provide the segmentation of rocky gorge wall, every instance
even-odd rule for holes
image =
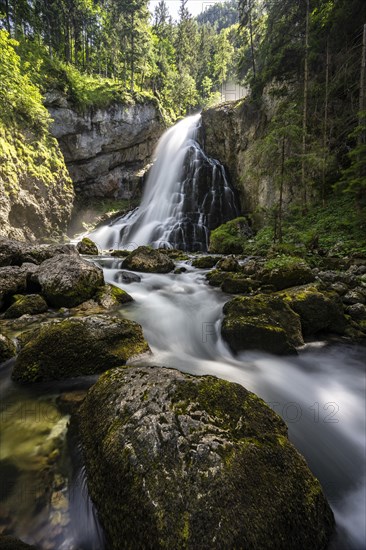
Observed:
[[[132,104],[114,104],[106,108],[88,108],[83,113],[78,111],[69,104],[65,98],[55,93],[46,94],[45,103],[53,120],[50,130],[53,136],[57,138],[77,195],[80,199],[107,198],[119,199],[131,197],[142,180],[150,164],[153,151],[158,140],[164,129],[164,122],[156,103],[152,101]]]
[[[269,170],[264,176],[258,165],[258,156],[255,152],[256,145],[261,138],[265,136],[268,123],[272,116],[275,106],[265,98],[263,108],[258,108],[245,99],[234,102],[228,102],[203,111],[202,116],[202,126],[201,141],[206,153],[220,161],[228,171],[232,185],[239,193],[242,211],[246,213],[252,213],[269,208],[275,204],[279,197],[279,191]],[[285,205],[292,201],[294,193],[293,185],[287,185],[284,194],[284,201]]]

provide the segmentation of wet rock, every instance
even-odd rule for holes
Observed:
[[[303,263],[299,263],[271,269],[264,268],[258,275],[258,277],[263,285],[273,285],[278,290],[282,290],[288,288],[313,282],[315,278],[310,267]]]
[[[278,296],[258,294],[250,297],[238,297],[225,304],[223,311],[225,315],[221,329],[222,336],[234,352],[253,349],[260,350],[280,355],[292,353],[296,353],[296,347],[303,344],[301,329],[300,317]]]
[[[123,262],[122,267],[134,271],[159,273],[167,273],[172,271],[175,266],[174,262],[165,254],[146,246],[142,246],[130,253],[130,254]]]
[[[40,264],[44,261],[60,254],[70,255],[73,254],[77,254],[76,247],[70,244],[57,244],[53,245],[45,244],[30,244],[18,241],[0,237],[0,266],[20,266],[25,263]]]
[[[233,548],[285,550],[292,548],[311,550],[326,548],[334,526],[333,515],[319,484],[310,471],[305,461],[288,440],[286,425],[261,399],[241,386],[209,376],[195,377],[170,369],[154,367],[109,370],[90,390],[78,413],[78,419],[90,493],[108,537],[108,548],[115,550],[122,548],[210,548],[214,549]]]
[[[10,303],[11,297],[17,294],[25,292],[27,288],[27,274],[25,270],[19,267],[15,266],[11,266],[7,267],[0,267],[0,309]]]
[[[210,286],[218,287],[222,285],[226,278],[229,276],[228,273],[220,271],[216,269],[206,274],[206,278]]]
[[[347,305],[351,305],[361,303],[361,304],[365,304],[366,300],[364,295],[363,293],[356,290],[354,290],[346,293],[343,297],[343,302]]]
[[[234,272],[239,271],[240,267],[240,266],[236,259],[232,256],[228,256],[219,260],[217,264],[217,269],[219,269],[226,272]]]
[[[46,302],[42,296],[35,294],[29,295],[13,295],[13,304],[5,311],[4,316],[5,319],[13,319],[21,317],[23,315],[35,315],[39,314],[44,313],[48,310],[48,306]]]
[[[245,294],[249,293],[258,288],[258,283],[252,279],[245,277],[240,274],[231,273],[226,277],[221,286],[221,289],[225,292],[231,294]]]
[[[124,258],[128,256],[131,252],[132,251],[126,250],[112,250],[111,254],[109,254],[113,257],[122,257]]]
[[[17,357],[13,371],[12,378],[23,383],[30,383],[48,380],[56,380],[99,373],[109,368],[123,365],[132,357],[148,352],[149,347],[143,336],[141,326],[134,322],[123,319],[101,315],[81,318],[72,318],[57,322],[46,323],[34,331],[25,335],[22,341],[22,348]]]
[[[348,289],[347,285],[341,282],[335,282],[329,286],[330,291],[334,291],[338,294],[342,296],[347,293]]]
[[[217,257],[207,256],[200,256],[202,257],[198,257],[192,261],[192,266],[196,268],[204,269],[208,269],[214,267],[218,261]]]
[[[141,276],[137,275],[136,273],[125,271],[118,271],[114,276],[114,280],[119,283],[126,284],[137,283],[141,282]]]
[[[360,320],[366,320],[366,307],[364,304],[360,303],[355,303],[357,304],[350,305],[346,310],[347,314],[351,316],[351,318],[357,321]]]
[[[99,253],[97,245],[90,239],[86,237],[84,237],[77,245],[77,249],[80,254],[87,255],[98,255]]]
[[[358,285],[358,280],[356,276],[346,272],[334,271],[320,271],[316,277],[321,281],[329,285],[333,283],[342,283],[348,287],[353,288]]]
[[[13,342],[6,336],[0,333],[0,363],[2,363],[15,356],[16,354],[16,348]]]
[[[102,306],[103,308],[108,309],[112,308],[116,306],[132,302],[133,298],[125,291],[111,284],[107,284],[99,289],[96,294],[95,298],[98,304]]]
[[[305,336],[313,335],[321,331],[332,332],[343,335],[346,327],[346,320],[344,316],[342,302],[338,295],[333,292],[321,292],[313,285],[308,285],[292,288],[279,294],[282,299],[300,316],[301,321],[302,331]]]
[[[181,274],[186,272],[187,270],[187,268],[183,267],[179,267],[174,270],[174,274]]]
[[[80,406],[84,399],[87,393],[87,390],[79,390],[77,391],[67,392],[62,394],[56,399],[56,403],[58,407],[63,414],[71,414],[75,413]]]
[[[101,268],[77,256],[58,255],[42,263],[35,274],[37,282],[40,286],[43,295],[50,306],[57,307],[74,307],[93,297],[98,289],[104,284],[103,272]]]

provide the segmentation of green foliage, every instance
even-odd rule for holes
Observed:
[[[286,255],[280,254],[274,258],[266,261],[263,268],[270,270],[274,269],[289,268],[299,265],[304,263],[304,260],[300,257]]]
[[[1,60],[0,67],[0,121],[5,124],[12,123],[26,125],[36,132],[41,133],[45,132],[48,127],[49,121],[49,116],[47,111],[42,104],[42,98],[39,90],[32,82],[27,71],[28,67],[21,67],[20,58],[15,50],[19,42],[11,39],[6,31],[0,30],[0,56]]]

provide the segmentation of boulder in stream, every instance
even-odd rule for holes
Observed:
[[[0,333],[0,364],[15,356],[16,352],[16,348],[13,342],[6,336]]]
[[[254,296],[239,296],[224,305],[224,318],[221,329],[222,335],[234,352],[253,349],[281,355],[283,354],[296,353],[296,347],[303,344],[300,317],[278,296],[258,294]]]
[[[12,299],[13,302],[11,306],[5,311],[4,316],[5,319],[13,319],[21,317],[23,315],[35,315],[46,312],[48,310],[48,306],[46,302],[43,297],[37,294],[32,294],[28,295],[14,295]]]
[[[124,365],[128,359],[150,351],[147,343],[144,338],[141,326],[134,322],[124,319],[103,315],[80,318],[71,318],[58,322],[45,323],[33,331],[22,335],[21,340],[22,347],[17,357],[12,374],[14,380],[24,383],[30,383],[51,380],[57,380],[100,373],[111,368]]]
[[[129,254],[129,256],[123,261],[122,268],[134,271],[158,273],[169,273],[175,268],[175,264],[167,255],[147,246],[141,246]]]
[[[98,289],[104,285],[104,279],[103,272],[101,268],[76,255],[57,255],[50,259],[43,262],[33,276],[33,280],[39,284],[42,293],[50,306],[55,307],[65,307],[69,308],[74,307],[93,297]]]
[[[233,548],[287,550],[291,548],[314,550],[326,548],[334,526],[333,514],[323,494],[320,484],[310,471],[305,461],[288,439],[286,424],[261,399],[241,386],[209,376],[195,377],[175,370],[158,367],[115,368],[104,374],[89,391],[76,416],[81,437],[89,490],[108,538],[108,548],[115,550],[126,548],[163,548],[212,549]]]

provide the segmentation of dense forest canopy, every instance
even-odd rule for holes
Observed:
[[[258,140],[257,152],[259,170],[272,170],[278,185],[281,189],[289,178],[300,180],[303,205],[307,205],[314,193],[320,194],[324,201],[328,192],[335,187],[353,195],[359,208],[364,205],[366,192],[365,95],[365,66],[364,25],[366,21],[366,3],[361,0],[233,0],[211,6],[194,19],[190,14],[185,0],[181,0],[178,21],[173,21],[165,0],[161,0],[151,16],[147,0],[0,0],[1,58],[7,61],[0,68],[3,117],[12,111],[26,114],[27,108],[34,111],[38,92],[29,93],[32,85],[43,93],[51,89],[59,89],[80,106],[107,104],[111,101],[155,97],[170,121],[196,108],[212,105],[221,100],[221,84],[229,78],[248,84],[251,90],[251,99],[260,107],[268,97],[276,106],[264,139]],[[15,74],[11,70],[12,59],[17,61]]]

